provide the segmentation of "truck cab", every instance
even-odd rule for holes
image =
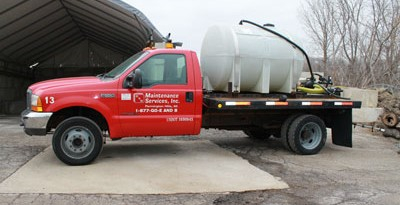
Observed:
[[[25,132],[29,135],[44,135],[54,131],[54,136],[60,137],[53,137],[53,148],[57,156],[68,164],[86,164],[94,159],[88,156],[97,149],[96,144],[103,143],[103,136],[108,136],[112,139],[119,139],[124,137],[141,136],[195,135],[200,133],[202,118],[202,82],[198,59],[195,52],[186,50],[170,49],[150,49],[138,53],[128,59],[108,73],[94,77],[88,77],[68,78],[52,80],[37,83],[30,86],[27,91],[28,107],[22,114],[22,122]]]
[[[122,73],[119,79],[118,96],[118,116],[121,128],[124,132],[123,136],[151,136],[174,135],[192,135],[200,133],[201,123],[202,91],[201,76],[197,57],[194,52],[181,50],[160,50],[143,51],[145,58],[126,71]],[[111,134],[111,138],[116,137]]]

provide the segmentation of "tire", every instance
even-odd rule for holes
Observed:
[[[280,135],[280,139],[284,147],[288,150],[293,152],[293,150],[290,146],[288,136],[289,126],[291,125],[295,118],[296,118],[300,115],[298,114],[294,115],[292,115],[287,118],[282,125]]]
[[[256,139],[266,139],[270,138],[271,134],[271,132],[270,134],[267,130],[261,129],[248,129],[243,131],[245,134],[251,138]]]
[[[289,126],[288,137],[289,144],[293,151],[298,154],[305,155],[309,155],[316,154],[324,147],[326,140],[327,136],[326,127],[323,121],[318,117],[314,115],[301,115],[296,118]]]
[[[388,127],[391,128],[397,127],[395,126],[399,123],[399,119],[395,113],[391,112],[389,113],[385,113],[381,118],[382,123]]]
[[[102,133],[98,125],[93,121],[87,118],[83,117],[72,117],[65,120],[58,125],[53,136],[52,141],[53,150],[59,160],[69,165],[85,165],[90,163],[94,161],[98,156],[102,150],[103,144],[103,138]]]

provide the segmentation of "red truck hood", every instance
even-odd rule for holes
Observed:
[[[82,85],[85,85],[85,87],[91,85],[98,85],[102,83],[103,82],[100,78],[94,77],[74,77],[72,78],[63,78],[44,81],[36,83],[30,86],[29,89],[30,89],[35,93],[46,90],[51,89],[61,88],[66,89],[74,87],[78,87]]]

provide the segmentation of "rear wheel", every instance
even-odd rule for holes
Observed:
[[[281,127],[280,138],[281,141],[285,148],[290,151],[294,151],[293,150],[290,146],[288,137],[289,127],[292,123],[299,115],[300,114],[296,114],[288,117],[284,122]]]
[[[318,117],[314,115],[302,115],[293,120],[289,127],[288,134],[288,140],[290,148],[295,152],[299,154],[305,155],[309,155],[316,154],[322,149],[325,144],[327,135],[326,127],[323,121]]]
[[[57,157],[63,162],[70,165],[85,165],[90,163],[96,159],[100,153],[102,149],[103,143],[103,138],[102,133],[99,127],[96,123],[89,119],[84,117],[73,117],[65,120],[59,124],[54,133],[52,141],[53,149]]]

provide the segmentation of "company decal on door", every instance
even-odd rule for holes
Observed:
[[[134,93],[133,96],[133,101],[137,107],[134,111],[138,114],[145,113],[177,113],[179,110],[180,99],[179,98],[179,94],[169,93],[162,93],[164,94],[156,93]]]

